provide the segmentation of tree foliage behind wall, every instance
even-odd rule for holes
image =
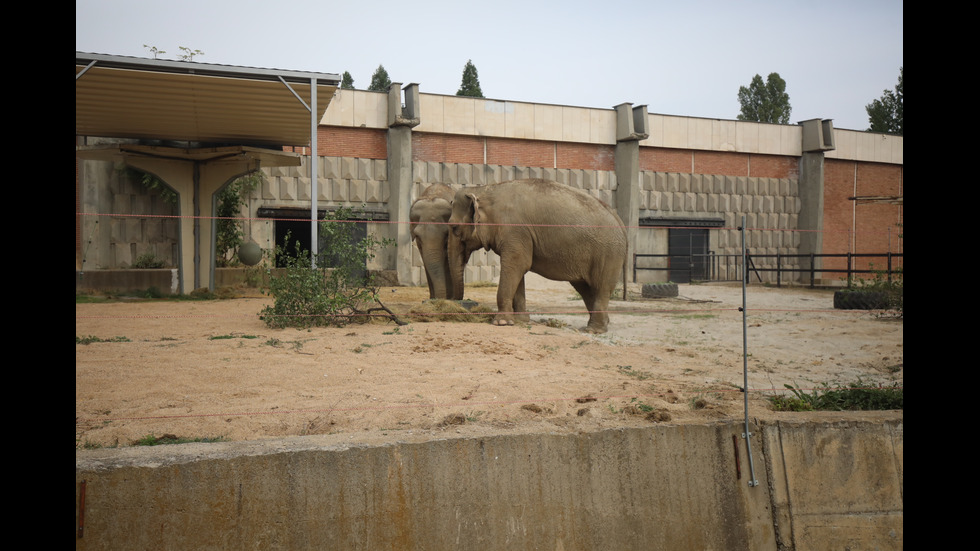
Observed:
[[[342,76],[341,89],[354,89],[354,79],[348,71],[345,71]]]
[[[903,67],[900,67],[898,82],[893,91],[885,89],[881,98],[875,100],[865,107],[869,117],[869,131],[876,132],[903,135],[904,126],[903,121]]]
[[[462,96],[484,98],[480,85],[477,70],[471,60],[468,60],[463,71],[461,85],[456,94],[458,96]]]
[[[385,68],[380,63],[378,67],[375,71],[372,76],[371,82],[368,89],[370,91],[383,92],[387,92],[391,85],[391,81]]]
[[[741,106],[741,111],[737,118],[738,120],[780,124],[789,124],[791,109],[789,96],[786,92],[786,83],[778,73],[773,72],[769,74],[765,83],[760,75],[756,74],[748,87],[743,86],[738,89],[738,100]]]

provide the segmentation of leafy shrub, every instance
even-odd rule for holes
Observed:
[[[859,379],[850,385],[838,385],[833,388],[826,384],[809,392],[789,384],[783,385],[792,392],[792,396],[774,396],[769,399],[775,411],[822,411],[885,410],[904,409],[903,387],[898,382],[888,386],[880,385],[868,385]]]
[[[291,327],[306,328],[317,326],[344,326],[354,321],[363,321],[374,303],[380,304],[377,298],[378,289],[374,284],[374,275],[365,270],[366,262],[374,258],[376,250],[394,243],[389,239],[378,240],[371,234],[358,241],[354,234],[354,225],[346,221],[354,216],[350,208],[342,208],[320,224],[320,235],[325,243],[324,250],[319,252],[315,267],[311,266],[310,253],[296,245],[295,256],[288,255],[278,247],[275,254],[286,262],[283,270],[270,276],[269,291],[275,302],[261,311],[260,317],[269,326],[275,328]]]
[[[254,172],[238,178],[223,188],[217,195],[215,234],[215,262],[218,267],[227,267],[236,266],[240,263],[235,252],[245,243],[245,233],[243,224],[240,219],[242,207],[246,204],[251,193],[258,188],[262,180],[261,172]]]
[[[861,278],[857,279],[856,286],[851,292],[857,293],[870,294],[880,297],[880,308],[891,312],[899,318],[903,318],[904,276],[904,271],[901,267],[891,273],[891,277],[884,271],[873,271],[873,276],[870,280]]]
[[[150,252],[139,255],[134,262],[132,267],[138,269],[157,269],[165,267],[165,264],[163,260],[157,258],[155,254]]]

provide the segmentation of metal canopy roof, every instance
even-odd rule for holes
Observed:
[[[76,52],[76,135],[201,142],[215,144],[282,146],[289,145],[304,146],[310,144],[312,128],[320,121],[340,82],[339,75],[331,74],[229,66]],[[311,89],[316,88],[316,119],[311,119]]]

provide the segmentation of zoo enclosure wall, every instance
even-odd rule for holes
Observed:
[[[722,549],[903,549],[904,540],[904,441],[902,412],[787,414],[786,420],[755,422],[751,427],[756,468],[750,473],[742,423],[667,425],[576,434],[518,434],[371,445],[339,445],[317,435],[267,442],[222,443],[76,451],[76,549],[145,548],[164,549],[243,548],[259,544],[290,549],[411,548]]]
[[[373,228],[383,237],[400,238],[398,249],[379,258],[374,268],[395,270],[403,284],[425,284],[421,260],[403,237],[407,203],[430,183],[445,183],[456,188],[526,177],[549,178],[584,190],[617,208],[629,227],[636,217],[723,219],[728,232],[714,232],[716,254],[735,254],[737,219],[749,216],[750,247],[763,254],[829,254],[902,252],[902,203],[861,202],[856,197],[901,197],[903,192],[902,137],[833,129],[835,149],[820,152],[820,205],[801,189],[803,142],[801,127],[645,114],[646,137],[632,142],[619,140],[618,109],[596,109],[420,94],[420,123],[409,134],[407,155],[394,155],[387,115],[391,94],[345,90],[328,108],[318,132],[319,205],[324,206],[362,205],[390,214],[390,224]],[[78,188],[78,212],[98,214],[82,217],[76,231],[76,270],[125,268],[147,250],[174,263],[177,239],[166,218],[156,217],[159,207],[150,194],[133,186],[100,181],[99,171],[87,170],[79,179],[93,185]],[[251,222],[260,207],[309,207],[310,171],[308,156],[300,167],[263,169],[264,181],[241,216]],[[666,255],[667,229],[636,229],[632,252]],[[473,281],[495,280],[497,261],[491,254],[475,258],[466,276]],[[247,231],[257,243],[270,243],[270,224],[252,223]],[[631,143],[636,145],[635,161],[624,169],[615,163]],[[820,232],[816,249],[805,240],[808,231]],[[801,227],[814,217],[807,209],[819,209],[816,227]],[[99,202],[88,196],[87,189],[105,189]],[[112,216],[145,213],[145,218]],[[291,148],[306,155],[309,148]],[[831,262],[827,269],[841,269]]]

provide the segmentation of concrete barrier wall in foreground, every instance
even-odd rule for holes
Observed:
[[[903,424],[901,411],[853,417],[848,414],[809,417],[800,421],[763,422],[753,426],[752,449],[757,486],[753,487],[741,422],[695,425],[666,425],[576,434],[536,434],[451,438],[370,446],[337,444],[337,436],[311,436],[278,440],[76,451],[76,549],[480,549],[707,549],[796,550],[857,548],[903,549]]]

